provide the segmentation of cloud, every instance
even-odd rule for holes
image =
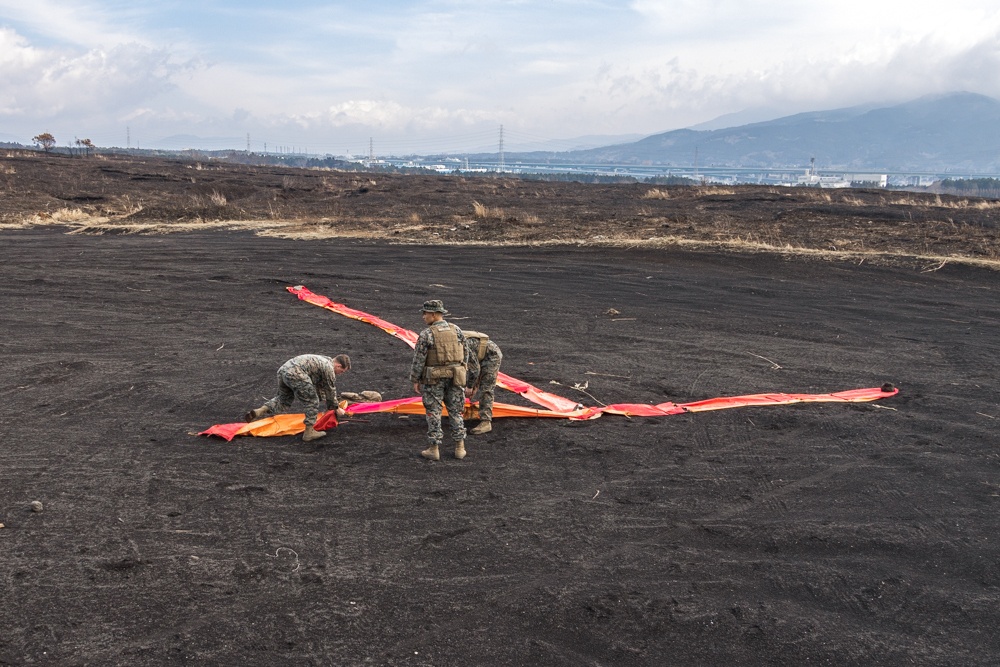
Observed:
[[[902,0],[854,0],[806,5],[790,0],[552,0],[542,3],[519,0],[391,0],[373,5],[335,0],[291,6],[227,0],[195,4],[128,4],[118,0],[0,0],[0,116],[6,129],[18,126],[36,134],[40,123],[74,132],[79,128],[103,127],[119,135],[127,122],[133,133],[151,137],[181,134],[280,136],[283,143],[339,143],[373,135],[415,142],[417,137],[495,134],[498,125],[538,137],[565,138],[585,134],[652,133],[698,123],[720,115],[762,106],[799,111],[905,99],[958,88],[1000,97],[1000,85],[991,74],[1000,64],[1000,11],[975,0],[951,0],[947,11]]]
[[[9,29],[0,29],[0,104],[5,114],[28,114],[40,120],[57,117],[66,113],[85,115],[104,113],[113,114],[173,89],[172,77],[196,65],[189,63],[175,63],[167,52],[137,44],[122,44],[109,49],[94,49],[76,53],[58,49],[42,49],[30,46],[24,38]]]
[[[983,75],[1000,68],[1000,28],[971,41],[957,46],[950,38],[932,35],[906,40],[886,39],[845,49],[805,51],[791,58],[779,57],[763,62],[751,62],[722,69],[696,57],[671,53],[653,54],[637,44],[627,58],[593,64],[589,81],[575,81],[573,95],[561,91],[559,106],[570,117],[574,112],[572,100],[586,109],[593,131],[621,132],[623,128],[644,132],[657,132],[698,123],[711,117],[758,107],[782,108],[791,113],[864,104],[899,102],[932,93],[966,90],[1000,97],[1000,79]]]
[[[141,30],[134,26],[143,14],[142,5],[81,1],[69,2],[57,0],[0,0],[0,22],[21,25],[24,32],[49,41],[86,48],[107,47],[124,43],[146,43]]]

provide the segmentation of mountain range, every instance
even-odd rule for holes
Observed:
[[[637,141],[584,150],[550,153],[508,154],[508,163],[516,160],[633,165],[656,165],[784,168],[809,166],[813,157],[817,169],[872,170],[916,172],[1000,174],[1000,100],[973,93],[958,92],[935,96],[927,96],[906,103],[883,107],[863,106],[797,114],[761,122],[717,129],[682,129],[651,135]]]

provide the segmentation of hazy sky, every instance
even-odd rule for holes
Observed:
[[[567,140],[586,135],[650,134],[693,125],[745,109],[774,109],[772,116],[861,104],[901,102],[927,94],[964,90],[1000,98],[1000,6],[996,1],[844,0],[813,2],[782,0],[408,0],[268,0],[159,0],[150,3],[113,0],[0,0],[0,140],[28,143],[34,134],[50,131],[62,146],[87,137],[100,146],[245,148],[249,133],[251,150],[307,150],[312,153],[367,153],[370,138],[377,154],[496,148],[502,124],[506,149],[515,150],[537,141]]]

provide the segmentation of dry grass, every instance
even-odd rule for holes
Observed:
[[[76,225],[68,234],[92,235],[115,234],[138,235],[161,235],[214,229],[223,230],[241,230],[254,231],[263,236],[278,236],[277,230],[288,227],[299,227],[305,230],[311,223],[307,224],[299,221],[223,220],[208,221],[200,220],[188,222],[121,222],[105,219],[96,219],[88,223]],[[312,238],[328,238],[338,235],[325,227]]]
[[[474,217],[486,220],[503,220],[505,217],[505,213],[503,209],[499,207],[489,207],[484,205],[477,201],[473,201]]]
[[[990,210],[1000,208],[1000,201],[996,200],[986,200],[986,199],[971,201],[967,199],[957,200],[958,201],[948,202],[939,205],[949,208],[959,209]]]
[[[735,189],[716,186],[701,186],[696,188],[697,196],[704,196],[735,195],[736,191]]]
[[[906,195],[889,196],[883,201],[867,201],[853,194],[847,194],[836,199],[837,203],[852,206],[900,206],[920,208],[926,208],[930,207],[959,210],[989,210],[1000,209],[1000,200],[969,198],[950,200],[944,200],[939,194],[932,197],[921,197]],[[834,195],[825,192],[818,195],[819,200],[828,203],[835,202]]]
[[[20,219],[0,224],[0,229],[24,229],[35,226],[56,225],[63,225],[77,227],[92,224],[100,224],[106,222],[109,218],[78,208],[63,208],[52,211],[45,211]]]
[[[903,264],[930,271],[937,270],[947,264],[960,264],[1000,271],[1000,253],[997,248],[984,244],[982,257],[907,252],[903,250],[865,248],[863,244],[847,238],[831,239],[827,248],[807,247],[782,240],[779,230],[763,230],[758,234],[739,235],[716,231],[713,239],[699,239],[673,235],[635,239],[606,230],[605,234],[539,239],[508,237],[501,240],[472,241],[457,239],[435,238],[435,244],[486,247],[535,247],[567,245],[601,247],[628,247],[641,248],[678,247],[694,250],[723,250],[742,253],[770,253],[858,263]],[[351,228],[300,220],[234,220],[130,223],[93,215],[83,210],[66,208],[52,213],[39,214],[17,224],[0,224],[0,229],[24,228],[33,225],[64,224],[72,228],[69,234],[114,234],[155,235],[200,231],[208,229],[253,231],[262,236],[301,240],[346,238],[408,244],[427,244],[427,225],[414,224],[386,228],[379,226],[380,220],[354,220]]]
[[[672,197],[668,191],[655,188],[652,189],[648,190],[642,195],[642,199],[660,199],[662,200],[669,199]]]
[[[117,200],[116,208],[120,211],[122,215],[127,216],[133,215],[139,212],[144,208],[142,202],[138,200],[134,200],[128,195],[124,195]]]

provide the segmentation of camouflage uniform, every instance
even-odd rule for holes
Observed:
[[[442,404],[447,406],[452,433],[452,438],[456,443],[465,440],[466,432],[462,415],[464,407],[464,388],[448,378],[428,382],[424,374],[428,353],[434,345],[433,330],[440,328],[449,328],[448,322],[441,320],[422,330],[420,334],[414,350],[414,355],[410,373],[410,382],[421,385],[421,391],[428,427],[428,441],[430,445],[441,445],[443,441],[443,432],[441,423],[442,413]],[[456,326],[458,339],[467,353],[464,334]]]
[[[337,408],[336,378],[333,358],[314,354],[305,354],[294,357],[283,364],[277,371],[278,385],[278,395],[264,403],[268,414],[275,414],[289,410],[295,398],[305,404],[305,426],[315,425],[320,408],[320,401],[325,401],[328,410]]]
[[[466,337],[465,342],[468,354],[466,387],[478,389],[480,395],[479,402],[479,418],[484,421],[491,421],[495,392],[502,356],[500,348],[491,340],[487,340],[485,356],[480,362],[478,357],[479,343],[479,338]]]

